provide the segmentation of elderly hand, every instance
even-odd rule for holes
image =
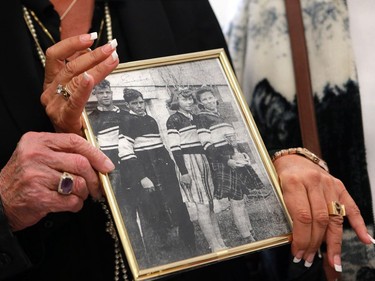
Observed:
[[[119,62],[116,50],[117,42],[115,39],[107,44],[92,51],[88,49],[92,44],[96,37],[96,33],[92,33],[68,38],[59,42],[46,50],[46,57],[44,91],[41,97],[41,101],[57,132],[63,132],[74,133],[82,135],[82,125],[81,114],[95,84],[102,80],[116,68]],[[62,86],[69,91],[69,97],[57,94],[58,90]]]
[[[74,134],[52,133],[39,133],[31,132],[24,135],[19,142],[17,147],[7,165],[0,172],[0,195],[8,222],[13,231],[21,230],[36,223],[50,212],[61,212],[66,211],[77,212],[82,208],[84,200],[90,195],[97,200],[101,197],[101,193],[97,171],[104,173],[114,170],[114,165],[104,154],[81,137]],[[63,172],[69,172],[73,177],[73,185],[72,192],[68,195],[64,195],[57,192],[58,183]]]
[[[360,240],[364,243],[371,244],[371,240],[369,236],[363,219],[357,206],[341,181],[335,178],[313,162],[299,155],[285,155],[275,160],[274,165],[279,176],[284,200],[293,221],[293,230],[292,253],[294,256],[294,262],[298,262],[304,258],[306,267],[310,267],[317,252],[323,241],[326,241],[328,261],[330,266],[334,267],[336,271],[341,272],[341,245],[343,229],[343,216],[329,216],[327,206],[329,202],[336,201],[345,206],[348,220]]]

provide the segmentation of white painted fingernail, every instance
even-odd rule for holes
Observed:
[[[367,234],[373,244],[375,244],[375,239],[369,234]]]
[[[80,37],[81,41],[87,42],[88,41],[92,41],[96,39],[97,37],[97,32],[92,32],[94,33],[86,34],[82,34]]]
[[[114,39],[108,43],[110,44],[110,45],[112,49],[115,49],[116,48],[118,44],[116,39]]]
[[[93,32],[91,33],[90,34],[90,40],[93,40],[97,39],[98,35],[97,32]]]
[[[315,255],[315,253],[311,254],[305,259],[305,261],[304,266],[310,268],[313,263]]]
[[[113,51],[111,55],[114,62],[115,61],[118,59],[118,55],[116,51],[117,50]]]
[[[342,266],[340,265],[334,264],[335,271],[338,272],[342,272]]]
[[[308,268],[310,268],[311,267],[313,263],[311,262],[305,261],[304,266]]]
[[[336,272],[342,272],[341,257],[339,255],[335,255],[334,258],[334,267]]]
[[[304,253],[305,252],[301,250],[297,252],[293,260],[294,263],[299,263],[302,259]]]

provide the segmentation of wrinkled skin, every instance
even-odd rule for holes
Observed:
[[[343,228],[343,217],[339,216],[328,216],[327,204],[333,200],[345,205],[347,217],[352,227],[361,241],[367,244],[371,243],[364,221],[357,206],[341,181],[335,178],[325,171],[319,166],[304,157],[297,155],[286,155],[275,160],[274,165],[279,176],[284,200],[293,222],[293,230],[292,253],[297,258],[312,262],[314,257],[323,241],[327,243],[327,254],[329,264],[334,268],[334,264],[341,265],[341,247]]]
[[[92,37],[88,33],[63,40],[48,49],[46,55],[44,90],[41,96],[41,101],[55,128],[58,133],[40,133],[30,132],[23,135],[7,165],[0,172],[0,195],[8,222],[13,231],[21,230],[36,223],[48,213],[65,211],[78,212],[82,207],[84,201],[89,195],[98,200],[102,195],[98,178],[98,172],[105,173],[110,172],[114,167],[113,163],[100,151],[83,138],[83,122],[81,118],[81,114],[95,84],[107,76],[119,63],[115,50],[116,44],[107,44],[92,51],[88,49],[93,43]],[[73,192],[69,196],[61,195],[56,191],[62,172],[72,173],[74,180]],[[56,94],[56,90],[58,83],[69,88],[71,95],[68,99]]]
[[[24,135],[19,142],[11,158],[0,174],[0,193],[8,223],[13,231],[21,230],[36,223],[50,212],[62,212],[66,211],[77,212],[82,208],[84,200],[90,195],[97,200],[102,197],[97,171],[104,173],[111,171],[114,167],[112,162],[99,150],[89,143],[83,138],[75,134],[29,132]],[[57,192],[57,187],[63,170],[69,173],[75,178],[71,195],[62,195]]]
[[[81,137],[83,124],[81,114],[94,85],[108,75],[118,64],[117,56],[112,56],[113,49],[107,45],[91,51],[85,51],[93,42],[77,36],[62,41],[47,50],[46,74],[41,101],[57,131],[76,134],[66,134],[28,133],[23,137],[10,161],[0,174],[0,195],[3,200],[6,214],[13,230],[19,230],[34,224],[49,212],[71,211],[75,212],[82,208],[83,200],[90,194],[97,199],[100,195],[98,180],[95,171],[108,172],[111,168],[104,160],[105,156],[90,145]],[[294,155],[286,155],[275,160],[274,165],[280,180],[284,200],[293,222],[293,230],[292,253],[296,258],[311,262],[323,241],[327,242],[327,255],[330,266],[341,265],[341,246],[343,227],[343,217],[328,216],[327,203],[337,201],[345,205],[349,222],[363,243],[370,244],[371,241],[367,234],[367,230],[358,208],[348,193],[341,181],[333,177],[317,165],[302,156]],[[57,194],[56,189],[62,170],[74,174],[75,182],[72,195],[67,196]],[[72,94],[68,100],[56,94],[57,84],[67,85]],[[65,63],[66,58],[71,62]]]

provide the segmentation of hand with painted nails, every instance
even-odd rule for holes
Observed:
[[[97,37],[96,33],[85,34],[68,38],[59,42],[47,49],[46,54],[44,91],[41,97],[41,101],[45,109],[57,132],[67,132],[82,135],[82,125],[81,114],[95,84],[102,80],[117,67],[119,62],[116,50],[117,43],[116,38],[103,46],[99,47],[94,50],[89,49]]]
[[[17,231],[35,224],[50,212],[78,212],[83,206],[84,201],[90,194],[95,200],[102,197],[97,171],[104,173],[112,171],[114,166],[110,159],[99,150],[90,144],[83,138],[75,134],[55,133],[42,133],[30,132],[23,135],[10,159],[0,173],[0,195],[7,220],[12,230]]]
[[[310,267],[312,265],[315,255],[318,255],[321,244],[326,241],[328,262],[337,272],[342,272],[341,257],[341,245],[342,241],[344,214],[346,216],[351,226],[361,241],[366,244],[371,244],[373,241],[368,232],[358,207],[349,194],[342,182],[308,159],[299,155],[285,155],[274,160],[274,165],[279,176],[284,200],[293,222],[293,230],[292,253],[294,257],[294,262],[297,263],[303,260],[306,267]]]

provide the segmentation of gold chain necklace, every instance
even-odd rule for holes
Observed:
[[[39,19],[33,11],[23,6],[23,13],[24,19],[29,30],[34,40],[38,55],[43,67],[45,66],[45,62],[46,60],[45,55],[39,41],[35,28],[32,18],[36,21],[43,31],[48,37],[54,45],[56,43],[52,36],[48,30]],[[112,22],[110,13],[108,5],[108,2],[105,2],[104,7],[104,19],[101,24],[99,33],[101,35],[104,24],[105,24],[107,32],[107,38],[108,42],[113,39],[112,28]]]
[[[60,21],[61,19],[62,21],[69,12],[77,1],[78,0],[73,0],[69,5],[65,11],[60,17]]]
[[[106,227],[106,231],[111,237],[114,241],[115,266],[114,273],[114,280],[117,281],[121,278],[125,281],[129,281],[127,271],[124,260],[123,254],[120,248],[120,241],[109,209],[105,200],[101,200],[100,203],[105,214],[107,218]],[[48,30],[39,19],[32,10],[30,10],[23,6],[23,13],[24,19],[29,30],[33,38],[38,54],[40,60],[44,68],[46,59],[46,57],[40,44],[31,16],[36,21],[43,31],[49,38],[54,45],[56,43],[52,36]],[[107,1],[106,3],[105,1],[104,10],[105,17],[104,24],[102,19],[99,35],[102,33],[103,25],[106,24],[107,36],[108,42],[112,41],[113,37],[112,32],[112,22],[109,9]]]

